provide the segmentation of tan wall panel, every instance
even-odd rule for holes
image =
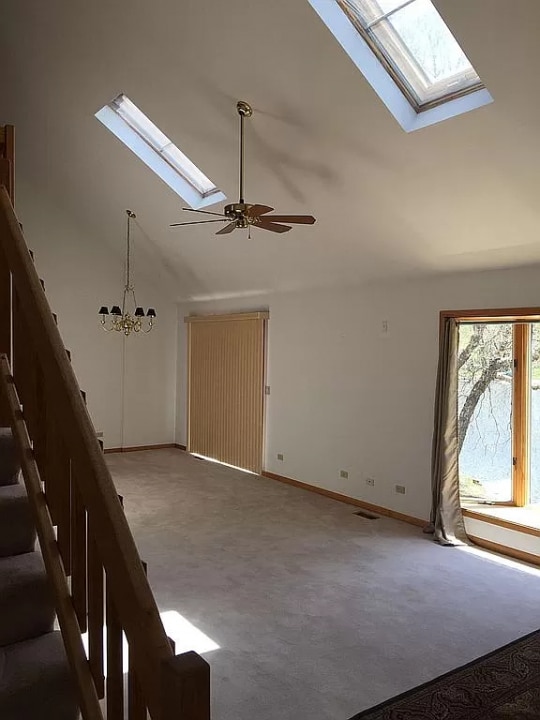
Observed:
[[[257,472],[262,470],[264,414],[264,318],[234,320],[228,315],[225,321],[220,321],[218,317],[202,322],[189,322],[189,379],[188,450],[233,465]]]

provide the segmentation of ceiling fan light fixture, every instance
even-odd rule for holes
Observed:
[[[239,100],[236,106],[240,121],[239,183],[239,203],[232,203],[225,206],[222,214],[196,210],[189,210],[206,214],[218,215],[220,219],[174,223],[170,227],[220,222],[224,221],[230,223],[218,231],[216,235],[228,234],[237,229],[246,229],[250,231],[252,227],[278,233],[284,233],[291,229],[288,224],[313,224],[317,221],[310,215],[268,215],[275,209],[267,205],[246,203],[244,197],[244,178],[245,174],[244,163],[245,150],[244,127],[244,119],[253,116],[253,109],[247,102]]]

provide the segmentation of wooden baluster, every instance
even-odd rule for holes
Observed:
[[[15,129],[13,125],[6,125],[4,128],[4,156],[8,163],[8,174],[7,183],[2,183],[5,184],[9,194],[11,202],[14,206],[15,196]]]
[[[0,353],[4,354],[8,357],[8,361],[11,362],[11,315],[12,311],[11,302],[11,276],[3,248],[0,243]],[[2,397],[0,404],[0,426],[6,427],[10,424],[8,408]]]
[[[11,163],[4,157],[0,157],[0,186],[3,185],[7,187],[9,193],[9,188],[11,167]]]
[[[68,576],[72,574],[72,534],[71,511],[71,464],[65,441],[60,434],[60,428],[56,424],[57,436],[57,443],[55,459],[55,491],[54,489],[57,513],[56,523],[57,527],[57,540],[65,571]]]
[[[82,633],[86,632],[87,628],[87,531],[86,512],[77,486],[76,467],[72,462],[71,471],[71,531],[72,539],[71,590],[74,606]]]
[[[110,583],[106,582],[106,604],[107,651],[106,703],[107,707],[107,717],[114,720],[123,718],[124,706],[123,657],[123,639],[122,628],[117,615],[109,588]]]
[[[40,382],[40,370],[37,353],[22,310],[18,294],[14,290],[13,295],[13,345],[14,367],[13,373],[21,402],[23,407],[23,413],[30,437],[33,443],[34,450],[40,471],[43,467],[43,433],[40,437],[40,421],[44,403],[44,399],[41,395],[42,389]]]
[[[5,255],[2,247],[0,245],[0,353],[7,355],[10,362],[11,360],[11,276]]]
[[[47,398],[45,423],[45,476],[47,480],[45,487],[45,493],[47,502],[53,525],[58,525],[60,512],[59,507],[58,476],[58,468],[61,462],[61,440],[52,410],[52,404],[50,398]]]
[[[141,684],[137,676],[135,659],[130,647],[129,656],[128,694],[128,720],[146,720],[147,716],[147,707],[145,702]],[[144,572],[147,574],[147,564],[142,560]],[[123,500],[120,501],[123,505]]]
[[[29,340],[19,298],[17,293],[13,290],[13,374],[21,403],[23,407],[23,413],[31,439],[32,439],[31,398],[32,391],[31,386],[31,354],[29,351]]]
[[[32,353],[33,373],[33,394],[34,406],[32,412],[34,425],[33,432],[33,444],[34,454],[40,473],[42,481],[46,484],[48,480],[47,467],[47,398],[45,392],[45,384],[42,370],[38,362],[38,357],[36,353]],[[49,407],[49,413],[53,409]]]
[[[137,677],[136,673],[134,661],[130,653],[129,665],[128,688],[128,720],[146,720],[147,716],[147,707],[144,699],[144,695],[142,691],[142,687]]]
[[[99,698],[103,698],[105,693],[103,632],[104,624],[104,572],[95,540],[95,534],[98,530],[90,516],[88,516],[88,626],[89,662],[94,681]]]

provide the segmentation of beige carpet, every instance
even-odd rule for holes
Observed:
[[[515,563],[501,564],[487,553],[436,546],[414,527],[390,519],[368,520],[353,515],[356,508],[273,481],[195,459],[175,449],[106,456],[119,490],[124,495],[126,511],[143,559],[149,563],[149,577],[161,610],[177,612],[220,647],[204,654],[212,668],[213,720],[341,720],[481,656],[539,627],[540,572]]]

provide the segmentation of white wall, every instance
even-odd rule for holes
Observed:
[[[186,340],[183,316],[190,313],[198,314],[268,308],[270,312],[268,351],[268,384],[272,387],[267,409],[267,442],[266,469],[422,519],[430,515],[430,467],[434,392],[437,366],[439,310],[540,305],[540,268],[518,270],[455,275],[420,281],[380,284],[362,289],[349,289],[274,295],[243,300],[188,304],[179,308],[179,325],[177,442],[185,444],[186,390],[185,366]],[[395,494],[395,484],[406,485],[406,495]],[[349,471],[348,480],[339,479],[340,468]],[[376,479],[374,488],[365,483],[367,476]],[[388,334],[382,333],[382,321],[388,322]],[[284,462],[277,461],[276,453],[284,453]]]
[[[107,334],[100,328],[98,310],[102,304],[120,304],[123,286],[124,236],[118,238],[118,251],[113,250],[67,214],[61,204],[48,197],[45,191],[19,182],[17,189],[16,204],[18,217],[23,224],[27,243],[34,252],[38,274],[44,279],[49,303],[58,317],[59,327],[66,346],[71,352],[73,365],[81,387],[86,391],[89,410],[97,431],[103,431],[106,447],[130,446],[173,442],[176,387],[176,305],[157,286],[153,286],[145,277],[135,258],[137,300],[142,305],[155,307],[159,316],[154,330],[147,335],[126,338],[118,333]]]

